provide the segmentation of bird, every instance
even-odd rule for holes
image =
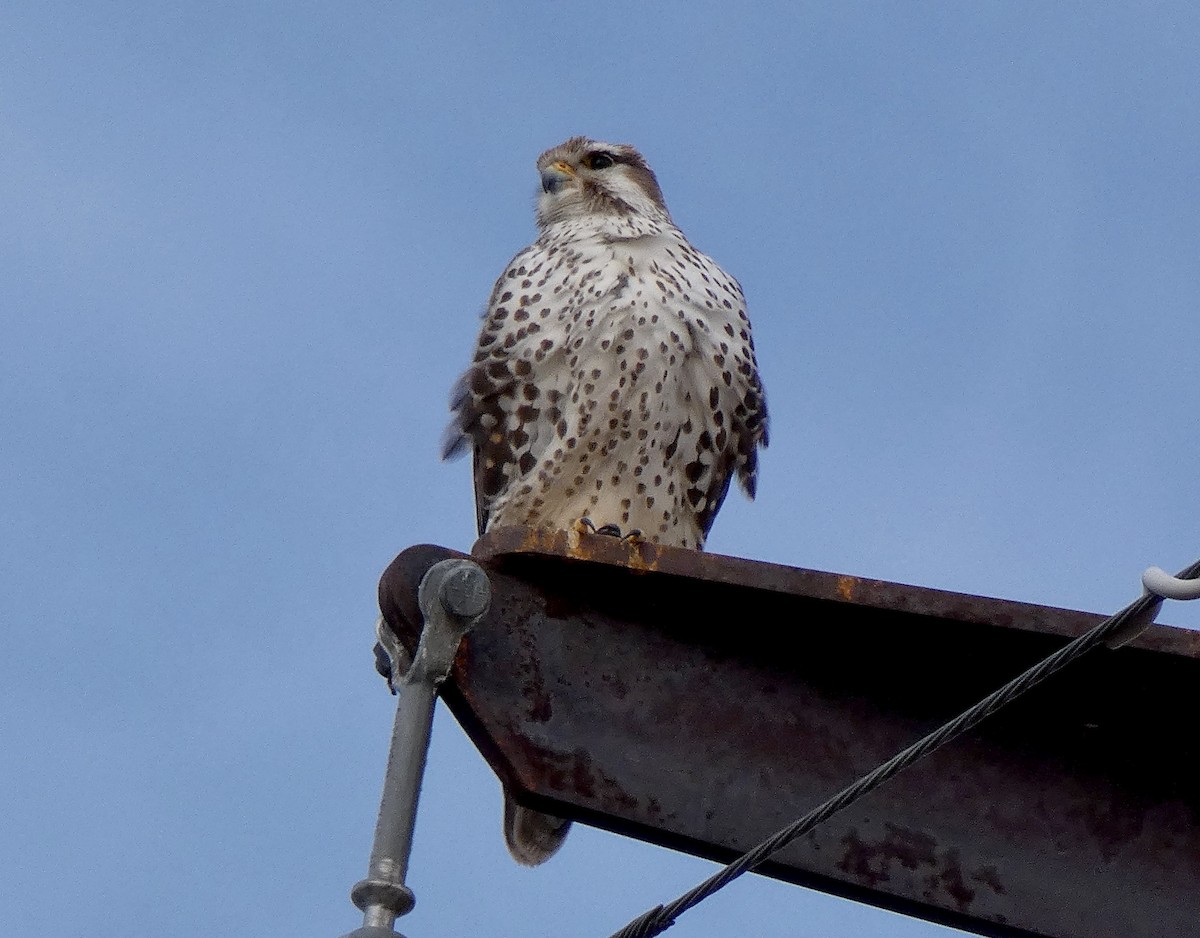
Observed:
[[[654,171],[635,147],[575,136],[541,154],[536,163],[540,184],[536,205],[537,239],[513,257],[494,284],[470,365],[450,393],[452,418],[444,440],[443,459],[472,452],[477,532],[510,525],[579,532],[700,550],[735,476],[750,499],[755,496],[759,450],[768,445],[768,414],[741,284],[691,244],[672,219]],[[510,852],[519,863],[537,866],[559,850],[570,823],[518,805],[506,790],[504,829]]]

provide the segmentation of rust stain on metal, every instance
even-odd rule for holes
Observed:
[[[843,600],[848,602],[852,602],[854,598],[854,589],[857,582],[856,578],[844,575],[838,575],[837,586],[838,593]]]
[[[1129,812],[1125,804],[1115,803],[1115,799],[1092,798],[1078,806],[1082,821],[1098,846],[1105,861],[1111,862],[1125,846],[1141,836],[1145,819],[1139,814]]]
[[[991,889],[996,895],[1002,895],[1007,892],[1000,880],[998,872],[995,866],[989,865],[980,868],[971,875],[972,880]]]
[[[559,530],[536,528],[501,528],[490,532],[478,541],[472,554],[480,558],[520,554],[551,555],[569,559],[609,565],[621,566],[634,571],[651,572],[658,570],[661,551],[668,550],[700,554],[675,548],[664,548],[649,541],[633,541],[602,535],[587,534],[574,530]]]
[[[541,529],[525,528],[524,547],[525,550],[534,551],[541,549],[545,549],[548,545],[544,544],[544,535],[546,532]],[[572,549],[577,546],[578,538],[577,532],[569,532],[567,544],[568,549]],[[569,535],[575,535],[573,540]]]
[[[885,823],[885,836],[878,841],[868,842],[861,837],[857,829],[853,829],[840,840],[846,851],[838,862],[839,868],[866,886],[874,888],[900,877],[900,870],[906,871],[908,877],[919,882],[922,896],[933,903],[947,896],[960,912],[967,912],[978,892],[969,886],[962,867],[959,850],[952,848],[939,852],[935,840],[928,834]],[[988,886],[997,894],[1004,893],[994,867],[989,866],[973,874],[971,878]]]
[[[921,866],[932,866],[936,864],[936,843],[932,837],[924,833],[902,830],[891,824],[886,824],[887,833],[883,839],[874,843],[865,841],[861,838],[857,829],[852,829],[841,839],[846,851],[837,863],[838,868],[851,875],[866,885],[874,887],[891,879],[893,861],[909,871],[915,871]]]
[[[528,759],[528,764],[538,766],[538,774],[533,777],[524,776],[529,788],[552,792],[577,794],[610,805],[612,809],[629,811],[638,808],[638,799],[628,793],[617,780],[604,772],[587,752],[580,749],[567,753],[545,747],[520,734],[514,734],[511,740]]]
[[[654,545],[649,542],[627,542],[625,544],[629,554],[628,566],[632,569],[643,572],[652,572],[658,569],[657,559],[658,555]]]
[[[553,715],[552,696],[546,692],[545,684],[538,658],[534,653],[524,659],[523,673],[527,674],[527,679],[522,686],[528,709],[528,714],[531,720],[538,723],[544,723],[549,721]]]
[[[574,559],[592,562],[616,563],[638,572],[650,572],[657,569],[657,550],[655,545],[645,541],[639,542],[619,539],[603,535],[582,534],[574,531],[565,532],[569,555]]]
[[[937,897],[939,887],[954,902],[960,912],[966,912],[975,898],[976,891],[967,886],[964,877],[958,850],[950,849],[942,856],[942,868],[928,879],[929,890],[925,894],[927,898],[933,899]]]

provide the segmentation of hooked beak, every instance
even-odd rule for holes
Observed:
[[[552,194],[556,192],[568,181],[576,176],[575,171],[564,161],[559,160],[543,169],[540,175],[543,192]]]

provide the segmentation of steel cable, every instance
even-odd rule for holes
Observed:
[[[1066,665],[1100,645],[1114,640],[1121,643],[1153,621],[1163,600],[1160,595],[1146,594],[1029,669],[958,716],[902,751],[795,822],[768,838],[700,884],[666,905],[660,905],[636,918],[609,938],[650,938],[667,930],[679,915],[697,905],[839,811],[870,792],[921,758],[970,729]],[[1191,580],[1200,577],[1200,560],[1178,574],[1178,579]]]

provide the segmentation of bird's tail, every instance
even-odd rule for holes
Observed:
[[[504,834],[509,851],[515,860],[523,865],[535,866],[543,863],[561,848],[572,822],[518,805],[507,788],[504,793]]]

